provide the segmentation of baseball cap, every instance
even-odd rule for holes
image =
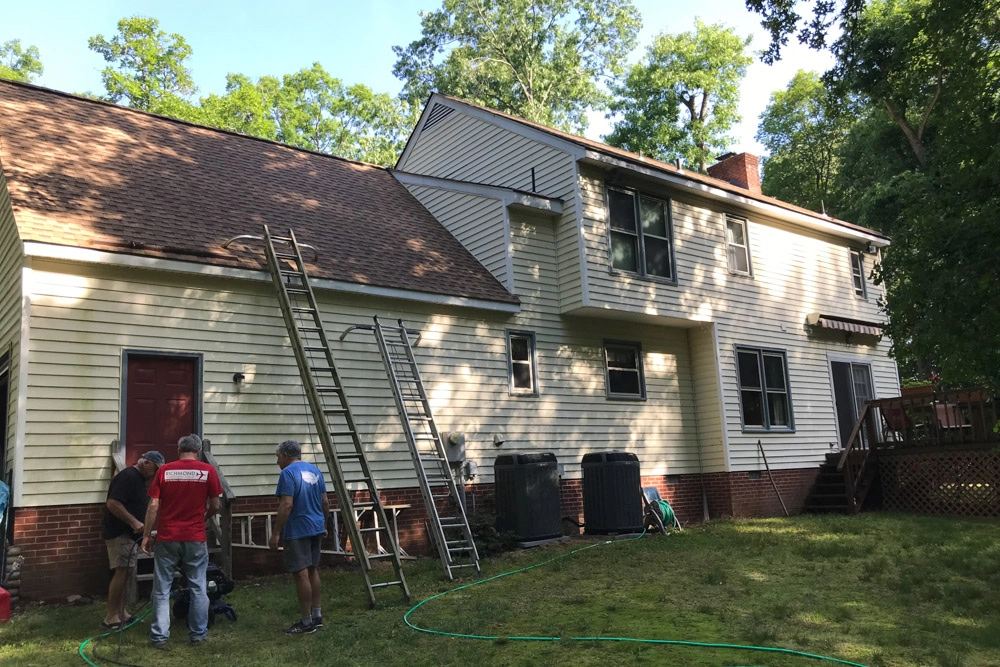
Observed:
[[[164,456],[159,452],[154,450],[145,453],[138,458],[145,459],[153,463],[158,467],[163,465],[165,462]]]

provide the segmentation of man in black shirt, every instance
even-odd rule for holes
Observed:
[[[143,454],[134,465],[123,470],[112,479],[107,496],[106,506],[102,521],[102,536],[106,543],[110,565],[114,572],[109,588],[106,615],[101,627],[107,630],[116,630],[131,620],[125,610],[125,589],[131,572],[136,566],[139,549],[137,542],[143,531],[143,522],[148,504],[147,483],[165,461],[163,455],[156,451],[150,451]]]

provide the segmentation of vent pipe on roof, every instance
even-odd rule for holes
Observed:
[[[682,171],[683,169],[683,158],[679,157],[675,159],[675,164],[678,171]]]
[[[535,168],[531,166],[531,192],[533,193],[537,192],[536,187]]]

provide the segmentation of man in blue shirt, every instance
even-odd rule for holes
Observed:
[[[284,561],[287,571],[292,573],[302,618],[283,631],[288,634],[310,634],[323,627],[321,607],[321,583],[318,571],[322,538],[327,534],[326,527],[330,506],[322,473],[315,465],[301,461],[301,447],[297,441],[289,440],[280,444],[276,451],[277,463],[281,471],[275,495],[279,498],[278,512],[269,542],[270,549],[277,549],[280,543],[284,542]]]

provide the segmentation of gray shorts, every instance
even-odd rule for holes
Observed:
[[[134,538],[128,534],[124,534],[117,537],[105,540],[108,552],[109,564],[112,569],[119,568],[135,568],[137,563],[138,556],[141,549]]]
[[[314,568],[319,566],[321,545],[323,534],[313,536],[284,541],[284,563],[287,571],[293,573],[310,567]]]

